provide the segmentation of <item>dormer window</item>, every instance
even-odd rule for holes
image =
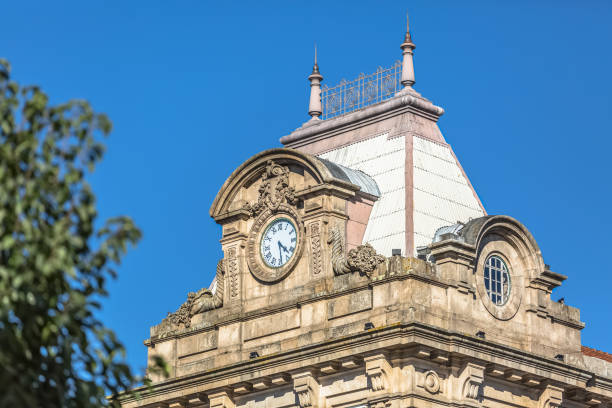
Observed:
[[[509,298],[511,287],[511,283],[510,274],[505,262],[498,255],[490,255],[486,261],[484,271],[484,281],[487,294],[494,305],[500,306],[505,305]]]

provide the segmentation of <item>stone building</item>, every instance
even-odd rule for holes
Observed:
[[[324,408],[389,407],[531,407],[535,408],[612,406],[612,355],[581,346],[581,323],[579,309],[551,299],[551,291],[567,279],[546,265],[535,238],[521,222],[509,216],[487,214],[468,178],[436,123],[444,111],[414,90],[413,43],[408,29],[401,47],[404,59],[388,68],[333,87],[323,87],[316,57],[311,80],[310,120],[280,140],[284,147],[267,150],[251,157],[230,175],[213,202],[209,213],[220,226],[223,257],[217,264],[216,276],[210,287],[189,294],[186,302],[151,329],[150,338],[145,341],[150,357],[163,356],[171,368],[170,378],[152,376],[153,385],[120,397],[123,407],[243,408],[317,407]]]

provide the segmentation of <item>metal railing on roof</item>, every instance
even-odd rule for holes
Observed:
[[[396,61],[391,67],[387,68],[379,67],[374,73],[367,75],[362,73],[355,79],[351,81],[342,80],[338,85],[331,87],[324,85],[322,88],[321,98],[322,104],[322,119],[327,119],[342,115],[382,101],[391,98],[395,93],[401,89],[401,77],[402,65],[400,61]]]

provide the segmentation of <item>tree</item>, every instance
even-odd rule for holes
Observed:
[[[124,349],[112,331],[105,327],[94,315],[101,297],[108,296],[105,288],[108,278],[116,275],[114,268],[119,264],[128,247],[139,240],[141,233],[129,217],[113,218],[98,224],[95,196],[86,180],[104,154],[102,139],[110,133],[112,125],[105,115],[95,113],[87,102],[76,100],[54,106],[50,105],[47,95],[35,86],[21,87],[10,78],[10,64],[0,59],[0,385],[0,407],[97,407],[108,404],[105,396],[134,385],[135,378],[123,360]]]

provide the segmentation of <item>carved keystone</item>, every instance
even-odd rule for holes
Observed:
[[[365,357],[364,360],[366,367],[366,373],[370,380],[371,384],[371,391],[374,392],[389,390],[390,386],[389,381],[391,377],[391,372],[392,368],[388,361],[387,355],[383,353],[377,354]]]
[[[299,402],[301,408],[311,407],[316,408],[318,407],[319,391],[320,386],[314,375],[313,371],[308,371],[297,373],[292,376],[294,383],[294,391],[297,395]]]
[[[465,365],[461,373],[458,378],[459,389],[462,394],[458,396],[460,400],[466,399],[477,400],[481,393],[481,389],[484,379],[485,366],[483,366],[468,362]]]
[[[563,389],[559,387],[551,385],[547,385],[544,389],[540,395],[538,404],[538,408],[556,408],[560,407],[563,399]]]

